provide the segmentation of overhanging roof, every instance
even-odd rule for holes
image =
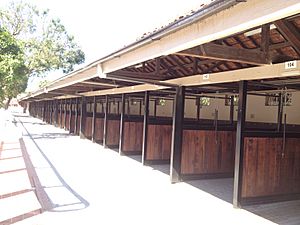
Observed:
[[[275,5],[273,0],[269,0],[261,1],[257,0],[247,1],[237,5],[240,1],[228,0],[230,1],[216,1],[212,4],[200,10],[192,15],[182,19],[124,48],[94,62],[81,69],[55,81],[46,87],[46,90],[39,90],[26,98],[39,96],[46,92],[49,92],[66,87],[101,76],[105,78],[109,73],[130,67],[136,64],[182,51],[206,43],[233,35],[256,27],[271,22],[293,15],[300,13],[300,3],[296,0],[278,0]],[[111,91],[106,90],[107,94]],[[105,88],[110,87],[111,84]]]

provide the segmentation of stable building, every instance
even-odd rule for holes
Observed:
[[[142,164],[170,164],[170,178],[173,183],[191,179],[233,178],[233,206],[238,207],[249,204],[298,199],[300,198],[300,10],[300,3],[296,0],[261,1],[215,0],[189,15],[185,16],[162,28],[144,36],[135,42],[51,83],[46,87],[22,98],[21,102],[28,105],[30,114],[47,122],[66,129],[75,134],[116,150],[123,155],[142,155]]]

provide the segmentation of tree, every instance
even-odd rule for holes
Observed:
[[[49,10],[39,10],[36,6],[20,1],[14,1],[6,8],[0,9],[0,25],[4,35],[11,35],[10,39],[15,39],[16,41],[14,46],[18,49],[17,58],[14,52],[10,52],[4,48],[0,50],[6,54],[13,56],[16,61],[7,64],[2,59],[1,66],[11,67],[2,71],[2,76],[6,82],[11,81],[11,85],[5,84],[6,91],[0,90],[0,100],[9,97],[2,94],[16,95],[15,93],[24,91],[24,81],[26,84],[29,76],[44,76],[47,72],[55,70],[61,70],[65,73],[71,72],[74,68],[74,65],[83,63],[85,58],[84,53],[75,41],[73,36],[69,35],[65,28],[59,19],[50,17]],[[25,78],[23,76],[25,72]]]
[[[0,94],[0,105],[2,105],[4,100],[7,100],[5,108],[7,108],[12,98],[15,97],[26,89],[28,77],[26,76],[27,72],[27,68],[25,65],[24,56],[21,44],[8,32],[4,29],[0,27],[0,83],[1,87]]]

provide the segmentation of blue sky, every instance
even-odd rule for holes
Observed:
[[[89,63],[106,55],[134,41],[144,33],[168,23],[180,15],[184,14],[192,9],[198,8],[204,2],[210,2],[210,0],[153,0],[149,1],[135,0],[129,0],[125,1],[119,0],[86,0],[82,1],[54,0],[22,0],[36,5],[40,8],[48,8],[53,16],[60,18],[67,29],[69,33],[73,34],[77,42],[79,43],[86,55],[86,63]],[[60,72],[50,73],[48,80],[52,80],[62,75]],[[30,87],[34,88],[39,81],[36,79],[30,83]],[[13,0],[1,0],[0,5],[1,6]]]

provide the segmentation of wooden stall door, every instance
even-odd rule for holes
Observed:
[[[245,137],[244,154],[244,162],[242,186],[242,198],[253,198],[274,196],[296,194],[300,194],[300,138],[287,138],[285,148],[283,148],[283,138],[253,137]]]
[[[147,147],[146,160],[170,160],[171,147],[172,131],[172,125],[148,125],[147,143]]]
[[[61,124],[60,124],[62,128],[64,127],[65,123],[65,114],[63,111],[62,115]]]
[[[92,117],[86,117],[86,121],[85,126],[84,134],[86,138],[91,139],[92,137]]]
[[[229,177],[233,176],[234,164],[235,140],[235,133],[231,131],[218,131],[218,132],[207,130],[183,130],[182,157],[182,162],[181,173],[187,175],[209,175],[217,177]]]
[[[66,116],[66,129],[69,130],[70,130],[69,116],[71,114],[67,113]]]
[[[80,116],[81,118],[80,114],[78,114],[77,121],[77,128],[76,135],[79,135],[80,131]]]
[[[102,143],[103,142],[103,138],[104,124],[104,119],[102,118],[96,118],[95,125],[95,141],[98,142]]]
[[[143,128],[143,122],[133,122],[125,121],[124,123],[123,142],[122,147],[122,151],[126,153],[141,153],[142,151]]]
[[[120,127],[120,120],[108,120],[107,123],[107,130],[106,141],[106,145],[111,148],[117,148],[119,145]]]
[[[71,118],[70,131],[72,133],[74,133],[75,129],[75,116],[72,112]]]

